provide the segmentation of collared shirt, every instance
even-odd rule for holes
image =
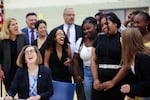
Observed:
[[[37,68],[34,78],[32,76],[28,71],[29,75],[29,95],[32,96],[38,95],[37,94],[37,86],[38,74],[39,68]]]
[[[70,25],[70,31],[69,29],[70,35],[70,36],[68,40],[69,40],[71,48],[71,56],[73,57],[75,46],[76,40],[76,36],[75,25],[73,24]],[[64,24],[63,27],[64,32],[67,34],[67,30],[68,26],[67,24]]]
[[[30,28],[28,28],[28,32],[29,40],[29,44],[31,44],[31,35],[32,33]],[[34,40],[37,39],[37,33],[35,28],[34,31]]]

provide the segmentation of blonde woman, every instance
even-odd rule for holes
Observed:
[[[135,16],[134,21],[134,27],[138,28],[141,33],[143,37],[144,45],[150,47],[150,15],[146,12],[141,11]],[[142,98],[138,97],[135,99],[140,100],[145,100],[150,99],[150,98]]]
[[[128,28],[123,31],[121,35],[120,41],[122,45],[122,60],[124,67],[126,67],[132,71],[135,77],[135,78],[134,82],[132,78],[131,82],[132,81],[130,84],[125,84],[121,86],[121,92],[122,92],[129,95],[128,96],[127,100],[135,100],[134,98],[135,96],[142,97],[150,97],[150,63],[150,48],[145,46],[144,45],[143,39],[142,35],[138,29],[134,28]]]
[[[16,60],[18,55],[22,48],[26,43],[25,44],[25,39],[23,35],[20,32],[18,26],[17,20],[14,18],[7,18],[5,21],[5,22],[3,26],[2,32],[0,34],[0,79],[2,79],[4,83],[6,90],[8,90],[13,79],[18,66],[16,64]]]

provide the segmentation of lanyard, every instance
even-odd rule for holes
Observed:
[[[38,73],[34,79],[33,84],[30,86],[29,93],[30,96],[34,96],[38,94],[37,93],[36,91],[38,76],[37,78],[38,75]]]

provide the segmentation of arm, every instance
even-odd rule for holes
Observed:
[[[2,57],[3,59],[2,52],[2,46],[1,48],[2,45],[0,40],[0,79],[4,79],[5,77],[2,67],[2,59],[3,61]]]
[[[122,66],[118,73],[117,74],[112,80],[112,81],[114,84],[114,85],[121,81],[128,73],[129,69],[126,67]]]
[[[4,79],[5,77],[4,73],[2,69],[2,65],[0,63],[0,79]]]
[[[71,48],[69,43],[68,45],[67,51],[68,55],[68,58],[72,59],[71,58]]]
[[[119,82],[126,76],[128,72],[128,68],[123,66],[122,66],[120,70],[119,71],[112,80],[108,81],[107,81],[103,83],[105,90],[107,90],[113,87]]]
[[[97,49],[93,48],[92,49],[92,55],[91,64],[91,68],[93,79],[93,85],[94,89],[99,91],[103,90],[103,87],[99,79],[98,75],[97,66],[96,59],[97,59],[95,51]]]
[[[128,68],[123,66],[122,66],[118,73],[116,75],[112,80],[112,83],[115,85],[119,82],[126,76],[128,72]]]
[[[83,67],[83,62],[80,57],[80,54],[79,54],[82,48],[81,45],[82,47],[81,41],[83,41],[83,38],[79,38],[76,43],[75,48],[74,54],[73,57],[73,69],[74,73],[75,81],[79,83],[83,83],[83,79],[80,72],[81,72],[81,67]]]
[[[80,58],[78,53],[74,53],[73,60],[73,69],[74,73],[75,81],[81,83],[83,82],[83,80],[79,73],[79,65],[80,67],[79,60]]]
[[[66,51],[67,51],[68,55],[68,57],[67,57],[65,62],[64,63],[65,66],[70,66],[71,62],[72,62],[71,55],[71,48],[69,44],[68,43],[68,47]]]
[[[135,84],[124,84],[121,88],[121,92],[126,93],[128,93],[129,96],[142,96],[140,97],[146,96],[144,97],[149,96],[150,84],[149,86],[150,82],[150,67],[149,69],[150,63],[150,57],[145,55],[141,55],[141,54],[137,56],[136,54],[135,61],[135,72],[136,82],[133,83]]]
[[[128,94],[132,94],[138,96],[143,96],[147,97],[145,96],[150,96],[149,94],[150,94],[149,92],[150,88],[150,66],[149,68],[150,64],[150,56],[149,56],[145,54],[138,54],[137,56],[136,54],[135,61],[135,71],[136,81],[135,83],[130,85],[130,93]]]
[[[97,67],[96,60],[95,48],[92,48],[92,56],[91,65],[91,69],[93,77],[94,82],[95,80],[99,80],[98,77]]]

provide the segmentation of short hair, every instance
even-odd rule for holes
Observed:
[[[43,23],[47,26],[47,25],[46,21],[45,21],[41,19],[41,20],[36,21],[35,26],[35,27],[37,30],[39,26],[42,22]]]
[[[31,47],[33,47],[35,50],[37,54],[37,58],[35,64],[38,64],[36,65],[41,64],[42,64],[43,60],[38,48],[35,46],[29,45],[25,45],[27,46],[24,46],[19,54],[16,62],[19,68],[20,66],[21,68],[25,67],[26,63],[25,58],[25,53],[24,53],[26,49],[26,48]]]
[[[115,13],[111,12],[110,12],[106,14],[107,19],[108,19],[114,23],[118,24],[117,25],[117,29],[118,28],[121,26],[121,22],[117,15]]]
[[[67,8],[65,8],[63,12],[63,15],[65,15],[66,11],[69,9],[75,10],[73,8],[69,7]]]
[[[46,43],[45,46],[46,50],[47,49],[55,50],[56,44],[56,40],[55,39],[57,31],[59,30],[63,31],[63,32],[65,36],[64,43],[62,47],[64,51],[65,49],[66,51],[67,46],[68,48],[68,43],[70,43],[64,31],[61,29],[57,27],[52,30],[51,31],[48,36],[45,43]]]
[[[148,23],[146,27],[148,32],[150,31],[150,15],[146,12],[142,11],[137,14],[138,15],[142,16],[144,21]]]
[[[93,16],[97,17],[95,16],[101,16],[102,13],[103,15],[103,13],[99,11],[100,12],[98,12]]]
[[[26,14],[26,18],[29,16],[37,16],[37,14],[33,12],[30,12]]]
[[[88,17],[86,17],[83,21],[81,26],[83,31],[83,25],[86,23],[90,23],[94,25],[94,27],[95,25],[97,29],[96,30],[98,34],[98,28],[97,21],[94,17],[90,16]]]
[[[11,34],[9,30],[9,27],[12,21],[15,20],[16,22],[16,19],[14,18],[8,17],[10,18],[7,18],[4,22],[1,33],[0,34],[0,39],[4,40],[5,39],[9,39],[10,38],[10,34]],[[18,33],[21,34],[21,32]]]

